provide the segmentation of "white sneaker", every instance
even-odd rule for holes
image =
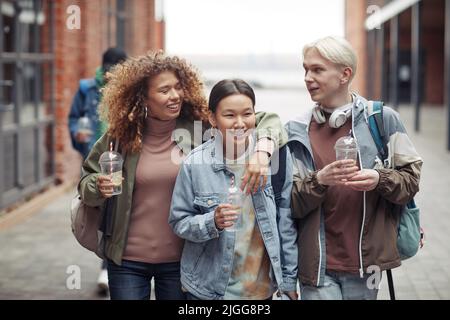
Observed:
[[[108,286],[108,274],[106,269],[102,269],[99,275],[97,282],[98,290],[99,290],[99,294],[107,294],[108,292],[109,287]]]

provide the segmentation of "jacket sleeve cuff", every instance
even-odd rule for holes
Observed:
[[[266,152],[269,154],[269,158],[273,153],[275,148],[275,141],[271,140],[273,139],[269,137],[265,137],[261,138],[257,141],[255,149],[255,152]]]
[[[317,190],[317,191],[321,193],[325,192],[328,188],[328,186],[320,184],[317,179],[317,177],[318,171],[314,171],[316,172],[313,172],[310,178],[312,184],[312,188]]]
[[[274,145],[274,147],[278,146],[278,142],[279,138],[278,135],[273,132],[269,129],[259,129],[256,133],[256,138],[257,142],[256,147],[258,147],[258,143],[262,141],[263,143],[267,143],[268,142]]]
[[[223,230],[219,231],[216,227],[214,217],[215,210],[214,210],[205,214],[206,217],[205,222],[206,227],[208,235],[211,239],[216,238],[218,238],[220,233],[224,231]]]
[[[380,193],[384,193],[388,192],[389,188],[390,181],[389,176],[390,178],[390,171],[393,171],[390,169],[376,169],[379,175],[379,179],[378,184],[375,189]]]
[[[97,178],[101,173],[92,174],[81,181],[79,185],[78,190],[83,202],[92,207],[96,207],[102,205],[106,199],[102,197],[100,192],[97,187]]]
[[[283,278],[283,282],[280,286],[280,289],[285,292],[288,292],[297,291],[297,279],[295,278]]]

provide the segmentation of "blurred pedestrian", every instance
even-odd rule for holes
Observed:
[[[169,212],[174,185],[182,158],[202,142],[193,138],[207,127],[207,106],[202,83],[195,68],[179,57],[166,55],[157,51],[129,60],[114,69],[103,92],[100,116],[108,122],[108,130],[93,148],[83,165],[84,174],[79,184],[80,195],[85,203],[92,206],[102,205],[112,194],[113,186],[110,176],[102,175],[98,162],[100,155],[109,148],[110,143],[118,140],[118,149],[124,158],[122,193],[112,198],[112,205],[105,224],[110,227],[105,230],[105,254],[108,259],[109,286],[111,299],[149,299],[151,290],[150,281],[154,277],[156,299],[184,299],[185,295],[181,288],[180,277],[180,260],[184,241],[175,235],[168,223]],[[246,167],[247,175],[243,182],[249,191],[259,188],[261,175],[266,172],[272,145],[272,150],[278,142],[283,143],[282,126],[278,117],[272,114],[259,114],[258,121],[260,134],[258,143],[264,142],[252,158],[252,165]],[[277,128],[280,136],[267,136],[270,128]],[[194,135],[194,119],[200,122],[200,131]]]
[[[102,60],[102,65],[96,69],[95,78],[84,79],[80,80],[78,90],[74,97],[69,115],[69,130],[73,148],[78,151],[84,160],[87,156],[94,144],[105,131],[105,125],[99,120],[98,109],[101,99],[101,95],[100,91],[105,84],[105,74],[115,65],[127,59],[126,53],[121,48],[109,48],[103,53]],[[100,273],[97,280],[98,288],[100,294],[107,294],[108,290],[108,280],[105,261],[103,260]]]
[[[305,82],[312,100],[317,103],[313,108],[293,121],[288,122],[289,144],[294,156],[294,184],[292,194],[292,204],[293,216],[298,219],[299,241],[299,274],[302,300],[317,299],[377,299],[378,285],[368,280],[374,269],[380,271],[397,267],[401,264],[396,242],[401,209],[412,199],[418,190],[422,161],[409,138],[397,112],[388,107],[383,108],[383,122],[389,148],[388,162],[380,161],[377,147],[370,133],[367,120],[371,103],[357,93],[350,91],[350,84],[356,73],[357,61],[356,53],[346,40],[336,37],[325,37],[305,46],[303,50],[303,64],[305,71]],[[356,140],[359,149],[356,159],[336,160],[335,144],[340,137],[345,137],[350,144],[352,137]]]

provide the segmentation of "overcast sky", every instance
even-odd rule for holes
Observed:
[[[344,36],[344,0],[164,0],[164,15],[166,23],[166,50],[172,54],[246,54],[289,53],[298,54],[305,43],[326,35]]]

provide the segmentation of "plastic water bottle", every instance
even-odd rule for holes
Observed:
[[[236,187],[234,182],[234,178],[233,177],[231,185],[228,189],[227,200],[227,202],[235,207],[234,209],[230,209],[237,212],[237,217],[232,226],[225,228],[225,231],[233,232],[242,228],[242,209],[244,197],[244,194],[239,187]]]
[[[78,132],[82,133],[89,136],[93,134],[92,124],[90,119],[88,117],[84,116],[79,118],[77,123],[78,125]]]

